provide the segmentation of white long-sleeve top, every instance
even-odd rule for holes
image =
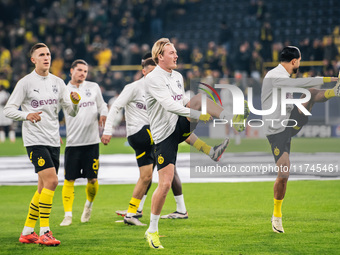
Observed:
[[[34,69],[34,71],[19,80],[6,105],[4,111],[5,115],[10,118],[19,121],[23,121],[22,130],[24,146],[41,145],[59,147],[60,145],[59,127],[58,116],[58,108],[63,107],[68,114],[74,116],[78,113],[78,106],[71,102],[70,95],[63,80],[56,76],[50,73],[46,76],[39,76]],[[42,111],[41,115],[41,121],[34,123],[25,120],[29,113],[39,112]],[[18,109],[21,105],[21,110]]]
[[[82,146],[96,144],[100,143],[99,129],[98,122],[98,114],[102,116],[107,116],[108,112],[107,104],[105,102],[102,95],[99,85],[96,83],[88,81],[84,81],[78,88],[70,83],[67,84],[67,88],[69,92],[76,92],[82,97],[78,105],[79,109],[77,116],[73,117],[65,113],[66,127],[67,138],[66,139],[66,147],[78,146]]]
[[[136,81],[125,86],[121,93],[111,106],[106,122],[103,134],[106,135],[112,135],[112,127],[114,126],[115,118],[119,113],[124,106],[125,112],[126,126],[127,136],[130,136],[138,132],[145,125],[150,125],[146,108],[145,97],[145,92],[144,85],[145,79],[144,77]]]
[[[266,110],[271,108],[273,101],[273,93],[272,95],[273,88],[277,88],[278,95],[277,96],[278,104],[276,110],[272,114],[263,116],[265,132],[266,135],[270,135],[279,133],[284,131],[285,127],[280,123],[287,118],[288,120],[294,105],[290,104],[287,104],[286,109],[286,115],[281,115],[281,88],[286,87],[295,87],[306,88],[318,86],[323,84],[323,77],[305,78],[295,78],[297,79],[290,78],[290,75],[284,67],[280,63],[278,66],[268,72],[265,77],[263,81],[261,97],[262,110]],[[293,98],[292,94],[287,93],[287,98]],[[270,121],[274,119],[278,121]]]
[[[181,74],[174,70],[170,73],[164,70],[161,67],[157,66],[145,79],[145,94],[148,116],[149,116],[151,133],[156,144],[161,142],[173,133],[178,119],[178,115],[195,119],[199,119],[201,112],[184,106],[191,100],[185,96],[183,78]]]

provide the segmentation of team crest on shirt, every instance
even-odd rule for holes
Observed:
[[[41,167],[45,165],[45,160],[41,157],[39,158],[38,159],[38,165]]]
[[[182,86],[179,80],[175,81],[177,82],[177,85],[180,90]]]
[[[280,154],[280,150],[276,147],[274,149],[274,155],[277,156]]]
[[[90,89],[86,89],[86,96],[89,97],[92,95]]]
[[[59,93],[58,92],[58,90],[57,85],[52,85],[52,89],[55,94]]]
[[[158,162],[160,165],[164,163],[164,159],[162,155],[160,154],[158,157]]]

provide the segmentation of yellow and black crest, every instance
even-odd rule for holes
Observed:
[[[274,149],[274,155],[277,156],[280,154],[280,150],[276,147]]]
[[[159,164],[163,164],[164,163],[164,159],[162,155],[160,154],[158,157],[158,162]]]
[[[45,160],[41,157],[39,158],[38,159],[38,165],[41,167],[45,165]]]

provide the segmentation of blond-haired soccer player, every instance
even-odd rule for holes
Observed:
[[[287,185],[289,175],[290,161],[289,157],[291,141],[291,138],[297,134],[308,121],[308,118],[302,111],[292,104],[286,104],[286,115],[281,115],[281,106],[280,103],[272,114],[263,116],[265,127],[265,133],[270,144],[275,161],[279,170],[274,186],[274,209],[272,219],[272,228],[275,233],[284,233],[282,222],[282,215],[281,208]],[[308,88],[311,96],[310,100],[301,104],[310,112],[315,102],[324,102],[335,96],[340,97],[340,80],[334,88],[325,90],[317,89],[311,87],[319,86],[326,82],[336,81],[339,79],[334,77],[297,78],[293,79],[289,77],[294,73],[297,73],[301,59],[301,54],[299,48],[292,46],[287,46],[280,52],[280,64],[276,67],[267,73],[263,81],[261,98],[262,104],[262,109],[266,110],[271,108],[273,100],[280,102],[281,92],[281,88],[291,88],[293,87]],[[278,91],[275,99],[273,91],[275,87]],[[286,127],[280,124],[289,119]],[[293,98],[292,93],[287,93],[287,98]]]
[[[142,212],[147,193],[151,185],[152,175],[155,163],[154,152],[154,145],[150,130],[150,124],[146,109],[145,96],[145,77],[154,69],[156,65],[152,58],[144,58],[142,62],[142,70],[144,77],[132,83],[125,86],[122,92],[111,107],[103,133],[102,141],[105,145],[109,143],[112,135],[112,128],[115,118],[122,108],[124,108],[127,128],[127,138],[129,143],[135,151],[137,162],[140,172],[140,176],[134,189],[132,197],[129,203],[128,210],[117,210],[116,214],[124,216],[124,221],[126,224],[143,226],[144,224],[140,222],[138,218],[142,217]],[[197,137],[195,134],[191,134],[186,140],[187,143],[193,143],[196,148],[201,151],[210,156],[213,160],[218,161],[227,147],[229,139],[225,139],[221,144],[214,147],[208,145]],[[177,206],[176,211],[168,215],[161,216],[165,218],[179,218],[184,219],[188,218],[188,214],[186,210],[184,199],[182,192],[182,186],[179,177],[175,170],[175,177],[172,183],[172,188]]]
[[[232,115],[224,111],[222,107],[215,105],[213,101],[207,99],[207,108],[208,114],[201,114],[201,95],[199,94],[190,99],[185,96],[183,78],[181,74],[174,70],[177,66],[177,52],[173,44],[166,38],[161,38],[153,45],[152,52],[152,57],[157,64],[156,68],[145,78],[145,85],[147,109],[150,122],[150,126],[155,145],[155,154],[159,177],[159,182],[157,187],[152,196],[150,224],[145,236],[151,248],[163,248],[159,240],[158,227],[158,223],[161,211],[165,201],[166,196],[171,186],[174,175],[176,160],[177,156],[178,144],[188,138],[191,133],[196,126],[198,120],[209,121],[213,116],[222,119],[227,119]]]
[[[88,65],[84,60],[78,59],[73,62],[70,69],[71,79],[67,86],[68,90],[76,92],[81,96],[79,107],[79,112],[75,118],[65,113],[67,140],[66,138],[65,161],[65,176],[64,185],[62,191],[62,196],[65,214],[64,218],[60,225],[67,226],[72,223],[72,209],[74,198],[74,184],[76,179],[81,178],[87,178],[88,182],[85,189],[87,198],[81,218],[81,222],[88,222],[90,218],[92,209],[92,205],[99,187],[97,178],[99,169],[99,145],[100,141],[99,130],[99,126],[104,127],[108,111],[107,104],[104,102],[100,88],[98,84],[94,82],[86,81],[88,70]],[[100,115],[99,120],[98,124],[98,115]]]
[[[18,121],[23,121],[22,131],[24,144],[26,148],[30,160],[35,167],[35,171],[38,175],[38,188],[33,197],[30,203],[29,210],[22,234],[18,240],[23,243],[37,243],[49,246],[56,246],[60,244],[60,241],[54,238],[50,229],[49,222],[54,193],[58,183],[58,179],[57,174],[59,165],[60,145],[59,133],[58,112],[60,105],[70,115],[75,116],[78,111],[78,103],[81,97],[75,92],[69,93],[63,80],[49,73],[51,61],[51,55],[48,47],[42,43],[37,43],[31,49],[30,53],[32,62],[36,68],[29,74],[19,80],[4,109],[5,115],[8,117]],[[40,237],[33,231],[38,218],[40,218]],[[21,110],[17,109],[21,106]]]

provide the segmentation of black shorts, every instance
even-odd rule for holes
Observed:
[[[65,170],[64,174],[66,180],[74,180],[78,178],[86,178],[90,179],[97,178],[98,174],[99,166],[99,144],[95,144],[91,145],[70,147],[66,147],[65,152],[65,161],[64,165]]]
[[[141,167],[146,165],[153,164],[155,165],[154,146],[154,142],[152,138],[149,125],[144,125],[141,130],[136,133],[132,135],[127,137],[128,141],[130,145],[135,151],[138,166]]]
[[[35,168],[35,172],[37,173],[45,169],[54,167],[56,169],[56,173],[58,173],[59,165],[60,147],[56,147],[37,145],[33,145],[35,146],[27,146],[26,149],[30,160],[34,166]]]
[[[271,146],[271,149],[275,159],[275,162],[277,162],[284,152],[290,153],[291,142],[291,138],[297,134],[301,129],[308,121],[308,117],[305,115],[301,113],[299,113],[298,109],[295,105],[294,107],[289,118],[289,119],[293,119],[297,122],[289,121],[287,125],[288,126],[292,126],[296,124],[297,123],[297,125],[293,127],[286,127],[284,131],[280,132],[280,133],[267,136],[267,138]]]
[[[169,164],[176,164],[177,154],[178,148],[178,144],[186,140],[197,126],[197,122],[189,122],[186,117],[179,116],[174,132],[168,137],[160,143],[155,145],[155,154],[158,171],[159,170],[165,167]]]

